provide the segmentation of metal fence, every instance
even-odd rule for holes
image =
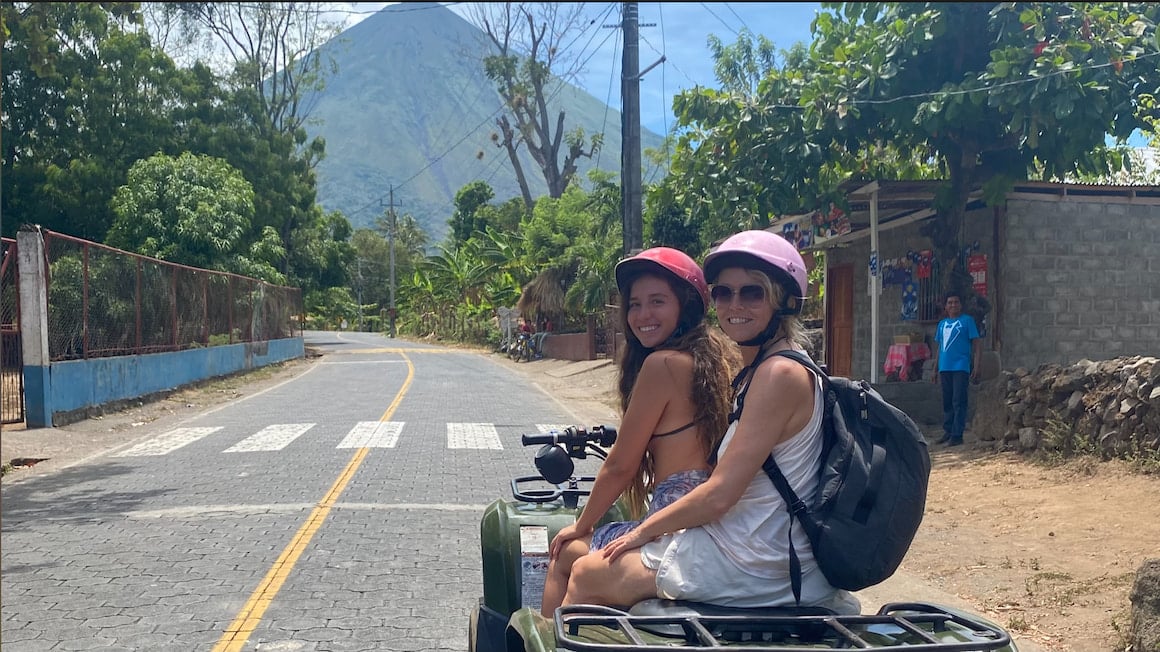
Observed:
[[[167,262],[46,230],[44,236],[47,276],[49,354],[51,361],[172,351],[209,346],[286,338],[300,336],[303,313],[301,289],[274,285],[240,275],[195,268]]]
[[[17,246],[15,240],[7,238],[0,238],[2,249],[0,260],[0,424],[20,423],[24,418],[23,385],[23,373],[19,318],[20,313],[17,256]]]

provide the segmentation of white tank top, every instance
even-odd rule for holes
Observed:
[[[702,526],[722,552],[743,570],[755,576],[770,579],[782,579],[788,576],[788,560],[790,518],[783,499],[764,470],[759,470],[735,505],[718,519]],[[778,466],[799,498],[811,505],[818,487],[818,467],[823,445],[821,429],[824,408],[821,381],[811,373],[815,385],[813,414],[805,427],[793,436],[777,445],[772,452]],[[803,528],[795,522],[792,532],[795,551],[802,565],[803,573],[816,566],[808,539]],[[724,455],[738,427],[735,421],[728,429],[720,447],[719,455]]]

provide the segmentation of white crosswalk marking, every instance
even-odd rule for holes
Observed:
[[[487,449],[502,450],[503,447],[494,424],[488,423],[447,423],[448,449]]]
[[[197,427],[195,428],[178,428],[162,434],[155,438],[138,444],[117,454],[113,457],[157,456],[167,454],[199,439],[222,429],[222,427]]]
[[[398,441],[404,422],[379,422],[360,422],[356,424],[336,448],[394,448]]]
[[[315,425],[314,423],[300,423],[298,424],[274,424],[267,427],[222,452],[236,452],[279,451]]]
[[[549,433],[553,431],[561,431],[569,426],[565,424],[536,424],[536,427],[541,434],[545,434]]]

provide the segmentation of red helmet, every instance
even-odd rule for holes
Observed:
[[[794,245],[780,235],[764,230],[750,230],[735,234],[726,239],[705,258],[704,269],[708,278],[715,279],[722,269],[729,266],[754,267],[770,273],[771,278],[785,287],[789,295],[803,300],[808,286],[806,267],[804,261]]]
[[[690,256],[676,249],[665,247],[654,247],[622,260],[615,266],[615,276],[618,288],[623,297],[627,292],[629,284],[638,275],[645,272],[654,272],[662,269],[674,275],[694,288],[701,299],[702,315],[706,311],[709,301],[709,292],[704,273],[701,268]]]

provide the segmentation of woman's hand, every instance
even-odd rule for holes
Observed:
[[[556,559],[564,546],[571,540],[589,536],[592,532],[592,528],[588,528],[587,531],[582,531],[573,523],[561,529],[553,539],[549,548],[550,559]]]
[[[623,554],[632,550],[639,548],[656,537],[646,537],[642,535],[641,528],[638,527],[612,541],[601,549],[602,556],[610,563]]]

